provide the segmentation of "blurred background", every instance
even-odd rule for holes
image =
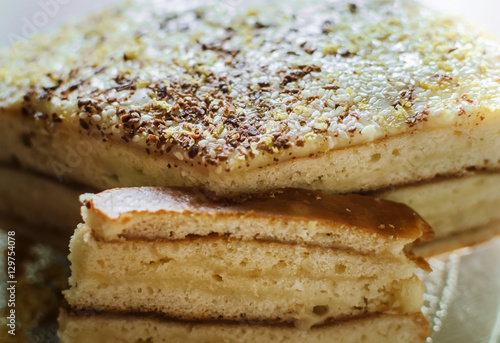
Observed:
[[[8,45],[14,40],[32,33],[49,29],[63,22],[68,22],[74,18],[107,5],[117,2],[121,0],[26,0],[19,1],[12,0],[0,0],[0,46]],[[500,11],[500,1],[496,0],[419,0],[420,2],[443,11],[461,16],[493,32],[500,38],[500,21],[497,16]]]

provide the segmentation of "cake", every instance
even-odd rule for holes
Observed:
[[[71,286],[64,294],[68,305],[61,316],[59,336],[62,342],[92,341],[84,327],[96,327],[95,335],[120,334],[114,339],[135,342],[139,339],[157,341],[175,341],[193,334],[189,341],[198,341],[203,337],[226,337],[226,342],[240,342],[234,336],[249,341],[253,337],[289,339],[296,341],[321,342],[335,334],[362,341],[369,336],[372,329],[379,332],[367,341],[422,342],[428,334],[426,321],[420,309],[423,301],[423,282],[414,274],[415,268],[430,269],[424,260],[413,256],[410,244],[419,239],[430,239],[433,233],[428,224],[406,205],[359,195],[331,195],[308,190],[286,189],[229,200],[192,188],[165,188],[142,187],[113,189],[98,194],[82,196],[84,223],[79,225],[70,242]],[[367,331],[351,332],[358,327],[372,328]]]
[[[425,218],[428,223],[437,231],[433,241],[415,245],[415,252],[422,256],[431,256],[458,248],[483,242],[500,233],[500,219],[495,215],[500,203],[500,174],[483,172],[463,177],[445,178],[440,176],[434,180],[392,189],[380,190],[369,195],[407,204]]]
[[[412,1],[258,1],[253,2],[136,0],[124,2],[0,51],[0,163],[6,168],[23,168],[28,178],[44,177],[68,187],[77,184],[96,191],[123,186],[201,186],[223,196],[288,187],[314,189],[334,194],[365,193],[413,204],[435,228],[437,238],[462,237],[459,241],[466,245],[468,235],[490,237],[499,231],[500,212],[491,209],[499,204],[500,130],[500,76],[498,43],[488,35],[457,19],[443,16]],[[457,201],[450,189],[470,194],[470,183],[481,184],[470,207],[466,197],[460,210],[447,205]],[[444,195],[432,210],[424,205],[433,203],[434,191]],[[22,215],[32,222],[37,222],[28,210]],[[486,203],[480,215],[475,215],[478,204]],[[458,218],[443,224],[441,218]],[[62,226],[55,216],[53,226]]]
[[[425,329],[427,322],[425,318],[419,315],[398,316],[384,315],[353,320],[315,328],[308,331],[303,331],[283,326],[270,326],[206,323],[199,324],[185,323],[149,317],[86,313],[76,316],[63,311],[59,319],[61,327],[59,334],[62,343],[69,342],[87,343],[96,342],[140,342],[146,337],[147,342],[162,342],[175,343],[194,342],[199,343],[214,342],[228,343],[275,342],[281,339],[284,342],[318,342],[325,343],[334,341],[340,343],[360,343],[364,342],[375,343],[400,342],[405,343],[422,342],[426,339]]]
[[[41,243],[48,244],[66,253],[71,230],[81,221],[80,204],[78,200],[80,194],[91,191],[88,187],[73,184],[69,185],[55,181],[47,176],[32,173],[22,169],[4,166],[0,166],[0,226],[19,232],[36,239]]]

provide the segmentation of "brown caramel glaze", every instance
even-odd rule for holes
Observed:
[[[430,226],[408,206],[395,202],[358,195],[331,195],[315,191],[289,188],[252,195],[242,196],[237,199],[217,198],[212,194],[200,189],[176,187],[163,188],[155,187],[142,187],[140,188],[122,188],[108,190],[95,195],[84,203],[90,211],[101,215],[108,221],[120,220],[123,214],[144,213],[222,216],[231,216],[269,218],[287,220],[313,221],[332,226],[344,226],[391,239],[406,239],[415,240],[419,238],[427,240],[432,238],[433,232]]]

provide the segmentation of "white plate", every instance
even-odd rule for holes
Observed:
[[[491,241],[472,248],[465,248],[452,253],[429,259],[433,272],[427,275],[420,275],[424,280],[426,286],[425,303],[423,310],[431,322],[432,337],[426,342],[439,343],[500,343],[500,237]]]

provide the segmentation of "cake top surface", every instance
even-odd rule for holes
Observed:
[[[420,238],[426,240],[432,237],[433,231],[425,221],[406,205],[386,200],[357,195],[332,195],[314,191],[290,188],[243,197],[237,200],[217,198],[210,194],[195,188],[171,187],[133,187],[112,189],[93,195],[84,195],[81,199],[89,212],[100,217],[106,222],[127,223],[132,216],[138,216],[142,214],[191,216],[192,215],[206,215],[212,217],[205,220],[214,220],[228,216],[256,219],[262,218],[291,220],[320,223],[329,227],[352,229],[390,239],[414,241]]]
[[[447,126],[464,121],[475,121],[500,107],[500,77],[499,50],[496,43],[459,21],[443,17],[410,1],[397,0],[321,1],[279,1],[275,0],[243,2],[237,0],[197,1],[134,0],[126,2],[67,25],[59,30],[17,43],[0,52],[0,112],[18,112],[40,123],[40,128],[50,132],[62,127],[73,128],[106,140],[113,139],[143,148],[150,154],[169,154],[179,161],[194,161],[219,171],[251,166],[260,166],[286,159],[320,153],[354,144],[359,144],[421,128]]]

